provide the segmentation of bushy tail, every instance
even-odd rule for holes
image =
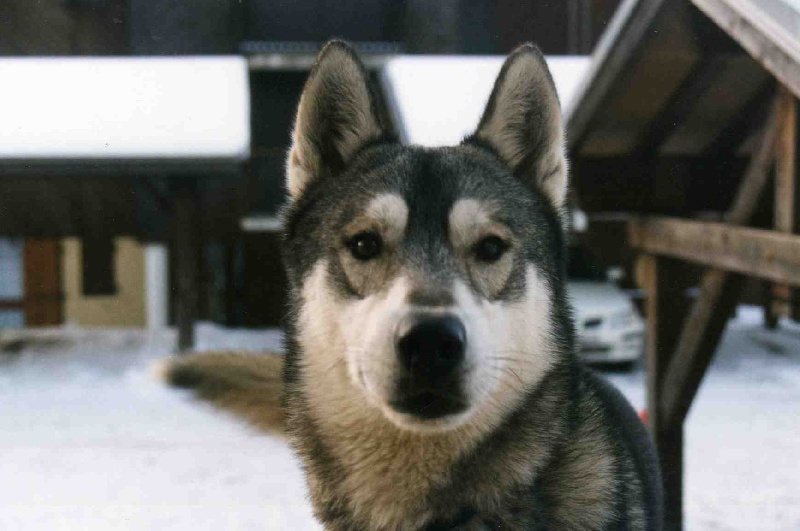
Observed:
[[[274,353],[258,354],[235,352],[207,352],[171,358],[159,368],[160,375],[169,385],[178,388],[191,390],[196,396],[211,403],[220,409],[232,412],[248,421],[256,428],[274,434],[284,432],[284,414],[281,405],[283,357]]]

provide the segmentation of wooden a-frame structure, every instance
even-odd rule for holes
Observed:
[[[797,178],[797,101],[800,90],[800,36],[793,33],[800,14],[779,0],[631,0],[624,2],[594,54],[592,70],[574,106],[565,110],[576,200],[589,215],[591,232],[585,240],[592,245],[591,222],[612,213],[627,220],[627,242],[638,255],[636,272],[646,293],[647,341],[646,347],[648,424],[659,451],[664,477],[667,530],[682,529],[683,423],[749,276],[770,282],[782,312],[798,316],[798,298],[791,288],[800,286],[800,185]],[[700,286],[693,300],[685,296],[688,286]],[[688,271],[701,269],[699,278]]]

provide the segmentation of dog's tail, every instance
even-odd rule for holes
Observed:
[[[163,361],[156,369],[158,376],[169,385],[181,389],[189,389],[198,397],[211,403],[222,410],[229,411],[246,420],[257,429],[274,434],[282,434],[284,430],[284,414],[281,404],[282,386],[283,356],[271,353],[263,354],[250,354],[238,352],[208,352],[176,357]]]

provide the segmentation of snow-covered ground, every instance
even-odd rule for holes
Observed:
[[[736,319],[729,324],[715,359],[694,403],[685,428],[685,489],[684,496],[686,530],[723,530],[800,531],[800,326],[785,321],[777,331],[768,331],[763,328],[761,311],[756,308],[740,307]],[[615,374],[608,375],[638,409],[644,407],[644,374],[638,372],[627,375]]]
[[[69,330],[37,334],[35,343],[18,354],[0,353],[0,530],[265,530],[318,529],[311,514],[301,471],[291,452],[281,439],[255,433],[243,424],[162,385],[151,377],[151,361],[169,355],[175,340],[174,334],[103,330]],[[276,348],[281,344],[278,332],[228,332],[212,326],[200,326],[198,346],[203,349],[237,348],[255,350]],[[8,330],[0,336],[0,343],[13,350],[23,347]]]
[[[148,373],[152,361],[170,354],[175,338],[171,332],[66,329],[19,334],[10,330],[0,333],[0,529],[51,530],[318,529],[312,518],[301,473],[294,457],[281,439],[260,434],[182,393],[163,388]],[[690,415],[686,431],[686,522],[689,530],[800,530],[800,361],[800,328],[785,323],[776,333],[763,330],[758,312],[744,308],[729,328],[715,362]],[[277,349],[280,333],[229,331],[204,324],[199,331],[199,348]],[[643,372],[609,375],[639,409],[644,403]]]

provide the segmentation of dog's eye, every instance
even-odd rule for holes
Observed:
[[[363,232],[354,236],[347,241],[347,245],[353,257],[360,261],[368,261],[378,256],[382,250],[382,241],[379,235],[373,232]]]
[[[482,239],[475,245],[474,251],[477,259],[483,262],[495,262],[501,258],[508,248],[508,243],[496,236],[489,236]]]

